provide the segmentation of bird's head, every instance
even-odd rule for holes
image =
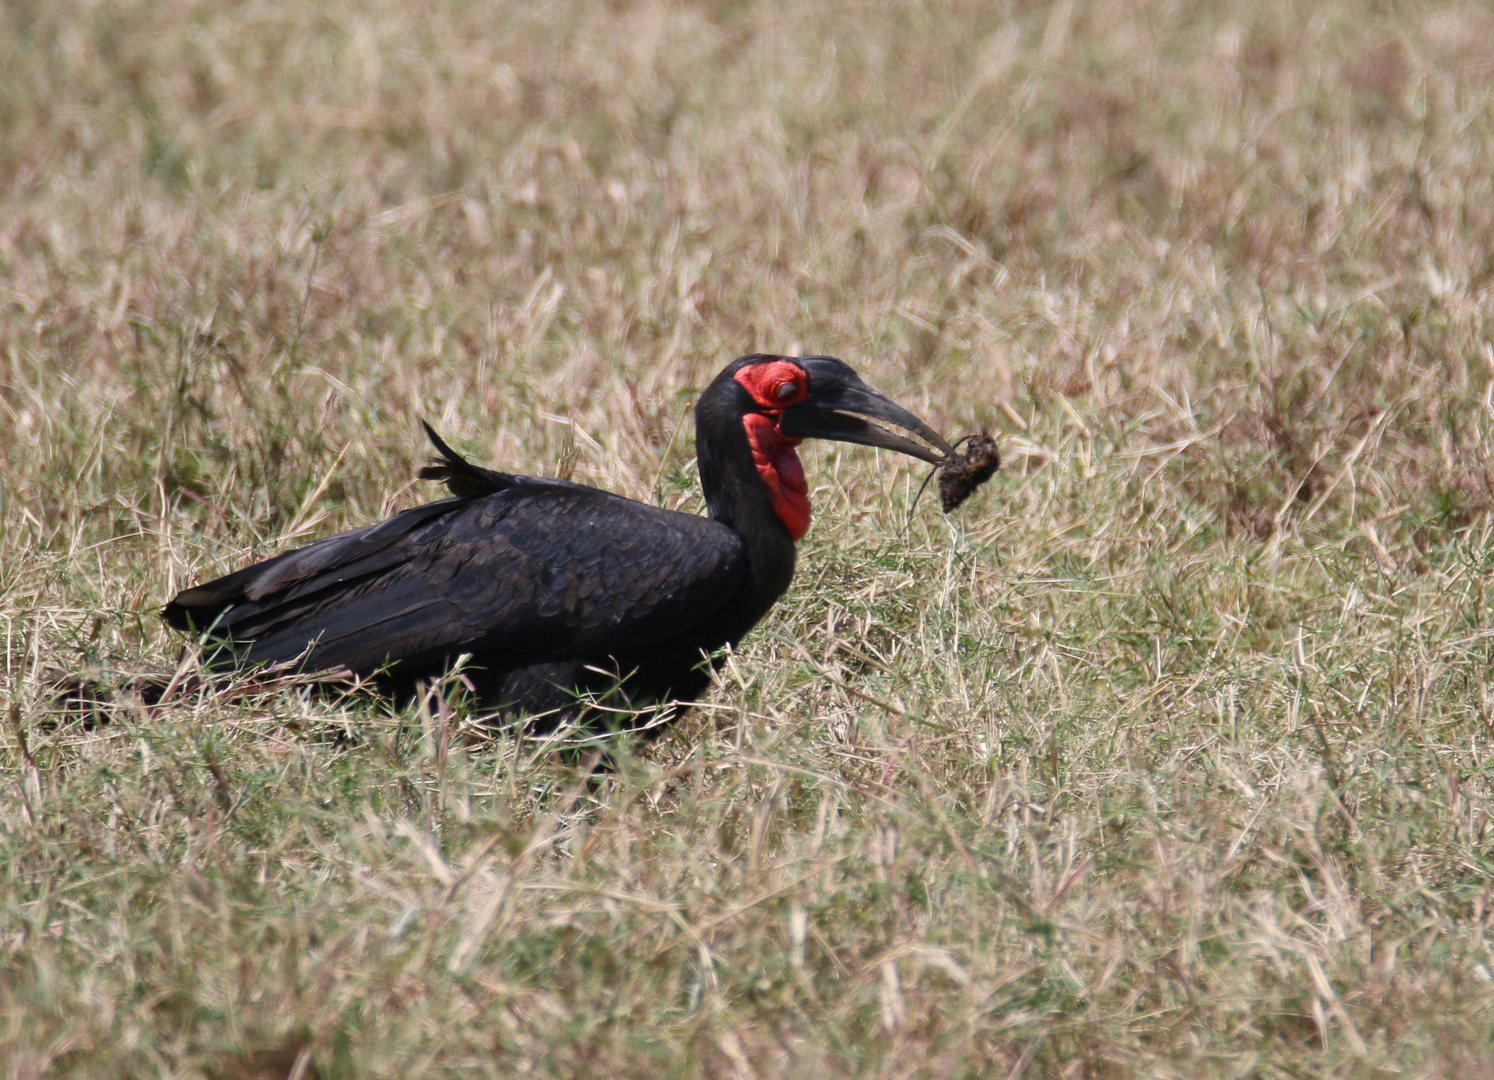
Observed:
[[[953,451],[949,444],[923,421],[865,384],[849,364],[829,356],[792,357],[756,355],[740,358],[724,369],[706,392],[697,409],[697,430],[704,437],[707,425],[739,423],[744,430],[756,472],[768,491],[774,510],[793,540],[803,537],[811,520],[807,482],[795,449],[804,438],[819,438],[891,449],[937,464]],[[933,449],[890,428],[900,429],[925,440]]]

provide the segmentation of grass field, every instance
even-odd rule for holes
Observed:
[[[1494,14],[1479,4],[1152,3],[577,4],[160,0],[9,0],[0,7],[0,792],[0,1077],[31,1078],[802,1077],[1494,1077],[1494,616]],[[90,729],[51,704],[50,671],[171,669],[181,647],[155,613],[183,585],[424,500],[422,416],[484,465],[571,478],[698,512],[690,422],[693,394],[732,356],[753,351],[835,353],[947,434],[998,431],[1007,468],[954,517],[913,501],[917,463],[859,448],[805,444],[816,515],[792,592],[730,660],[706,704],[603,781],[451,712],[215,690]]]

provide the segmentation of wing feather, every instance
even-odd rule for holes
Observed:
[[[739,536],[709,519],[653,507],[580,485],[523,478],[486,495],[448,499],[402,513],[380,524],[333,536],[183,592],[163,611],[168,622],[181,629],[204,630],[244,646],[247,659],[270,664],[300,659],[308,669],[370,671],[392,662],[425,664],[463,652],[595,656],[669,639],[715,613],[740,589],[746,567]]]

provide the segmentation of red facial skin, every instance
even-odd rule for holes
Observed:
[[[774,510],[795,542],[808,532],[811,513],[804,470],[795,449],[802,440],[783,435],[778,426],[782,409],[803,400],[808,394],[808,375],[800,368],[788,360],[773,360],[743,368],[733,376],[751,395],[763,412],[745,414],[743,423],[757,470],[770,493]]]

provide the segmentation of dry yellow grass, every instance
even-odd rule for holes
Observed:
[[[0,626],[6,648],[0,813],[0,1064],[6,1077],[706,1076],[711,1077],[1494,1076],[1494,958],[1489,955],[1494,525],[1494,15],[1478,4],[769,3],[576,5],[23,0],[0,7]],[[230,693],[89,729],[57,716],[42,677],[49,668],[170,666],[178,648],[154,612],[182,584],[420,500],[421,416],[479,460],[698,510],[688,423],[693,390],[737,353],[833,352],[946,432],[997,429],[1010,467],[951,520],[909,502],[921,475],[906,462],[837,446],[805,454],[817,512],[794,591],[730,662],[710,702],[600,786],[521,744],[482,741],[464,717]]]

